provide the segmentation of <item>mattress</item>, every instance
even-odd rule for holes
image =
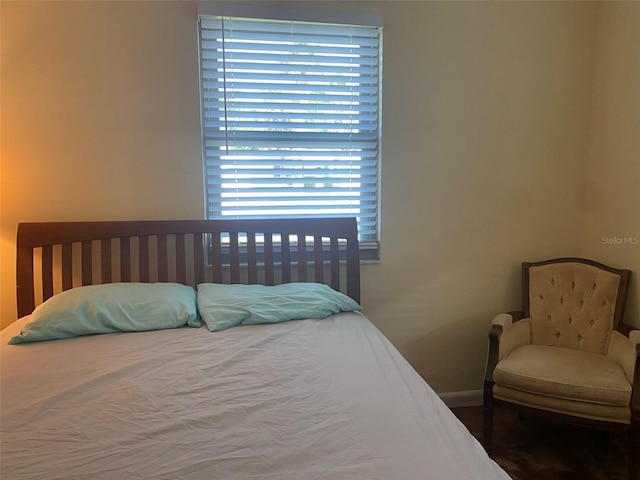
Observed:
[[[299,320],[270,325],[248,325],[213,333],[204,328],[182,328],[144,332],[114,333],[8,346],[7,342],[29,318],[16,322],[1,332],[0,475],[3,479],[255,479],[266,480],[331,479],[508,479],[506,474],[381,333],[361,313],[339,313],[321,320]]]

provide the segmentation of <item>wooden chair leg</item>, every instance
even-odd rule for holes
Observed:
[[[483,438],[484,448],[490,457],[492,453],[493,435],[493,426],[494,406],[492,400],[488,401],[485,401],[483,410],[484,414],[484,421]]]
[[[633,422],[630,427],[629,438],[628,470],[629,476],[629,480],[640,480],[640,424]]]

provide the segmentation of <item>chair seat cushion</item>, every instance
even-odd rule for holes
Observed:
[[[495,384],[530,393],[569,400],[616,406],[629,406],[631,398],[631,386],[622,367],[612,358],[604,355],[553,346],[533,345],[526,345],[517,348],[497,364],[494,374]]]

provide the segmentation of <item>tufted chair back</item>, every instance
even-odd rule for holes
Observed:
[[[611,333],[619,324],[623,312],[618,297],[626,288],[626,279],[619,274],[608,270],[599,264],[578,259],[559,259],[555,261],[523,264],[523,285],[528,285],[528,292],[523,292],[523,301],[525,309],[531,320],[531,340],[533,344],[564,347],[593,353],[606,354]]]

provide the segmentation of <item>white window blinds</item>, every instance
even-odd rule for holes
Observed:
[[[364,243],[378,241],[378,184],[380,121],[380,28],[376,27],[209,16],[199,16],[202,119],[208,218],[256,218],[355,216],[358,220],[360,239]]]

